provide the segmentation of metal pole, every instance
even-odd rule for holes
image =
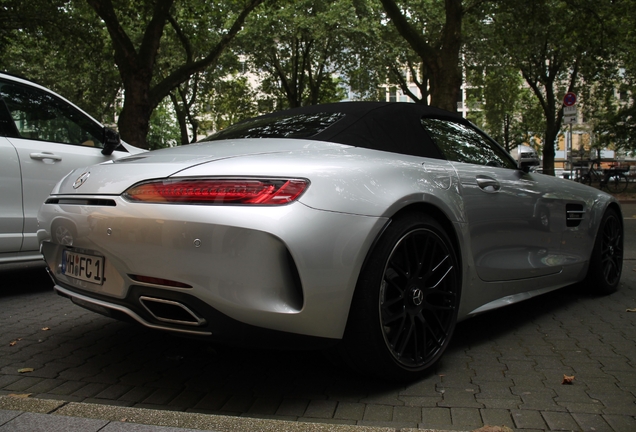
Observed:
[[[570,123],[569,128],[569,156],[568,156],[570,167],[570,179],[573,179],[573,150],[572,145],[573,147],[572,132],[572,123]]]

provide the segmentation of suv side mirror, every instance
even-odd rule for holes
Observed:
[[[104,144],[103,148],[101,152],[102,154],[107,156],[112,154],[114,150],[120,146],[121,142],[119,133],[113,130],[108,128],[104,128]]]
[[[540,165],[540,161],[537,159],[529,159],[529,158],[523,160],[519,162],[519,169],[526,173],[528,173],[531,169],[533,167]]]

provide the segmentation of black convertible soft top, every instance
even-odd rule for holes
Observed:
[[[203,140],[203,141],[250,137],[299,138],[331,142],[372,149],[433,158],[444,158],[420,122],[422,118],[434,118],[450,120],[472,127],[469,122],[458,115],[441,109],[414,103],[384,102],[341,102],[329,104],[307,106],[268,114],[240,122]]]

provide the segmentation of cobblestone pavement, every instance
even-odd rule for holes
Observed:
[[[421,381],[407,385],[391,385],[360,377],[329,362],[318,352],[250,350],[222,347],[156,332],[131,324],[123,323],[89,312],[54,294],[41,265],[25,270],[0,270],[0,395],[27,394],[34,398],[258,418],[396,428],[430,428],[467,431],[487,425],[504,425],[516,430],[636,431],[636,314],[626,310],[636,307],[636,205],[625,205],[627,248],[621,290],[607,297],[582,296],[573,286],[459,323],[452,344],[437,367]],[[564,374],[575,377],[571,385],[562,384]]]

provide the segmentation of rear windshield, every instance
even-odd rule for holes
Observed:
[[[252,119],[233,125],[212,135],[205,138],[201,141],[207,141],[231,139],[246,138],[308,138],[320,133],[346,115],[342,113],[338,113],[320,112],[322,113],[300,114],[289,116],[270,116]]]

